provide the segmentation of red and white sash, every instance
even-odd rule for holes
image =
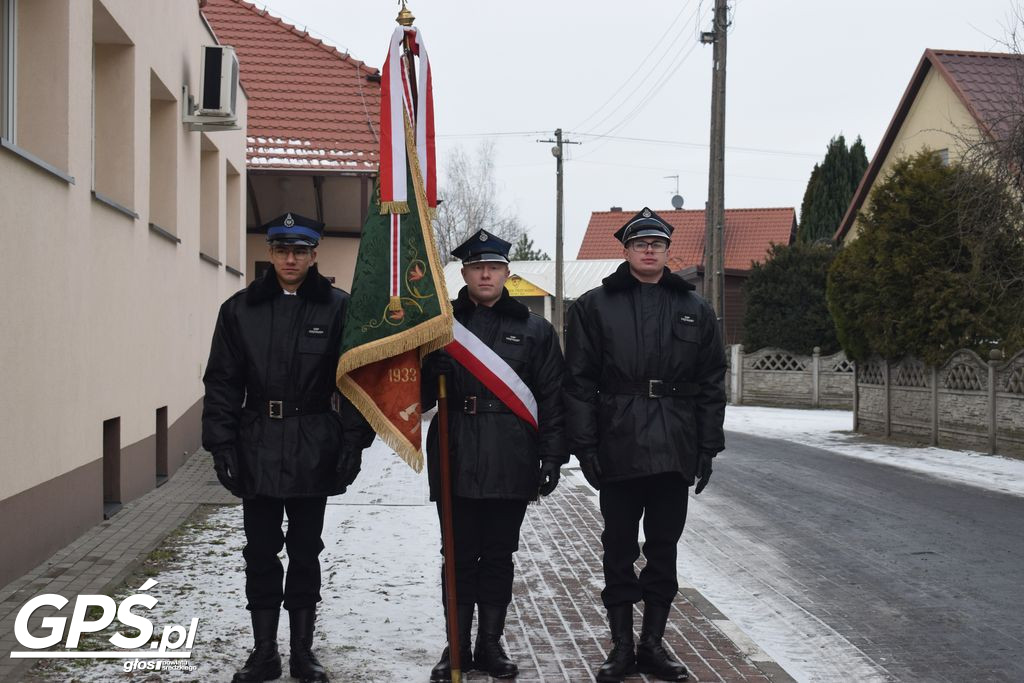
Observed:
[[[538,413],[537,402],[532,392],[510,365],[480,339],[457,320],[454,320],[454,340],[444,348],[461,364],[516,415],[536,429],[538,428]]]
[[[381,95],[381,148],[379,173],[380,185],[381,213],[406,213],[408,208],[406,173],[405,115],[414,124],[416,151],[424,183],[428,207],[437,207],[436,161],[432,72],[422,35],[417,28],[398,26],[392,36],[388,54],[382,70]],[[408,36],[412,54],[419,57],[419,71],[417,75],[417,103],[413,106],[409,66],[402,53],[403,41]]]

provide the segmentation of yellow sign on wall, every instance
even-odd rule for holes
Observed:
[[[506,281],[505,286],[508,290],[511,296],[520,297],[545,296],[549,294],[530,282],[517,275],[512,275]]]

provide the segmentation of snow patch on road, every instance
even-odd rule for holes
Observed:
[[[729,405],[726,410],[725,427],[727,431],[734,431],[763,437],[783,439],[805,445],[824,449],[844,455],[886,464],[955,482],[1018,496],[1024,496],[1024,461],[970,451],[951,450],[931,447],[914,447],[868,442],[862,436],[852,432],[853,415],[848,411],[822,410],[809,410]]]

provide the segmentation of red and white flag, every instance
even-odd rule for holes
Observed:
[[[454,340],[445,347],[446,351],[478,379],[517,416],[531,425],[534,429],[538,429],[538,414],[537,401],[530,389],[510,365],[467,328],[455,319],[453,328]]]
[[[422,35],[417,28],[398,26],[392,35],[388,55],[382,70],[380,185],[381,213],[408,213],[406,172],[406,118],[411,124],[410,129],[413,135],[428,206],[435,209],[437,205],[436,161],[432,72]],[[415,103],[408,60],[402,58],[402,50],[407,47],[419,60],[419,70],[416,76]]]

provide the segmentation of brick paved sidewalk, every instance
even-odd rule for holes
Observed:
[[[601,520],[595,495],[573,469],[568,468],[556,493],[529,508],[522,532],[513,602],[505,629],[508,649],[521,667],[520,681],[593,681],[592,672],[603,660],[610,642],[599,594],[602,586],[599,539]],[[32,596],[53,591],[70,598],[83,593],[103,593],[115,590],[140,563],[201,504],[232,504],[238,501],[222,489],[216,481],[208,454],[200,450],[162,487],[127,505],[110,520],[102,522],[35,569],[0,590],[0,681],[19,681],[33,661],[10,659],[9,653],[18,647],[12,632],[17,610]],[[786,681],[793,680],[693,589],[683,586],[676,601],[666,637],[667,647],[690,667],[696,681]],[[353,491],[331,503],[372,505],[379,500],[384,472],[367,472],[360,479],[360,491]],[[414,505],[424,505],[419,478],[405,491],[390,491]],[[469,681],[488,681],[487,676],[476,671],[467,677]],[[639,675],[630,681],[647,680]]]
[[[599,598],[603,582],[600,536],[602,521],[595,494],[575,471],[568,468],[556,493],[529,507],[522,530],[520,548],[516,556],[517,576],[505,634],[510,654],[518,661],[521,673],[517,680],[523,683],[538,681],[593,681],[593,672],[603,661],[611,644],[604,610]],[[693,588],[681,586],[680,594],[675,601],[665,637],[667,648],[690,668],[693,681],[792,681],[788,675],[750,641]],[[642,604],[635,609],[634,623],[638,638]],[[643,675],[628,680],[657,680]],[[468,678],[474,682],[481,675],[472,673]]]

